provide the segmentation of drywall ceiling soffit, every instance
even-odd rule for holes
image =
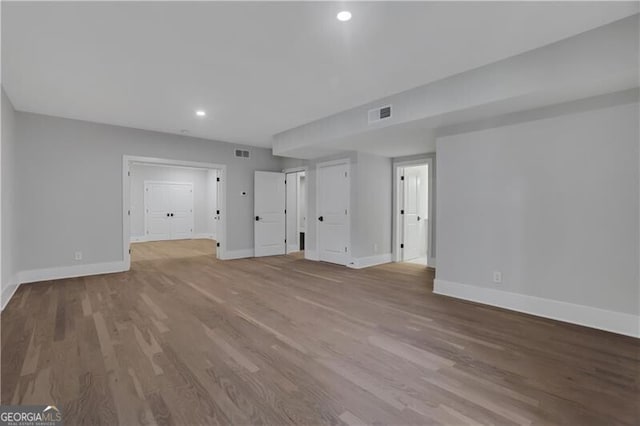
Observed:
[[[639,32],[638,15],[636,15],[551,45],[423,86],[289,130],[274,137],[274,153],[285,156],[294,151],[298,155],[305,152],[305,148],[352,149],[388,156],[397,156],[424,153],[435,148],[428,130],[499,116],[504,114],[558,104],[638,87]],[[393,105],[392,118],[371,125],[367,120],[368,111],[374,106]]]
[[[353,18],[349,23],[338,22],[334,16],[345,4],[336,2],[2,2],[2,71],[4,88],[17,110],[179,134],[184,128],[191,136],[259,146],[271,146],[271,136],[324,117],[534,49],[637,13],[638,4],[628,2],[348,2]],[[195,117],[195,109],[206,109],[206,119]]]

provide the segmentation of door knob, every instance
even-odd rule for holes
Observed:
[[[317,219],[321,222],[324,220],[323,216],[321,216]]]
[[[258,221],[260,220],[260,217],[259,216],[255,216],[255,220]]]
[[[419,215],[417,218],[417,221],[420,221],[421,219]]]
[[[170,215],[170,213],[167,213],[166,216],[169,217]]]
[[[172,212],[170,216],[173,217],[174,215]]]

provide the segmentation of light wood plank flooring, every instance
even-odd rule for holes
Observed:
[[[2,344],[1,404],[54,404],[61,408],[66,424],[105,425],[303,424],[307,425],[518,424],[612,425],[640,423],[639,342],[635,339],[432,295],[433,272],[414,264],[391,264],[358,271],[290,256],[217,262],[212,241],[196,240],[134,244],[132,271],[125,273],[22,285],[1,316]]]

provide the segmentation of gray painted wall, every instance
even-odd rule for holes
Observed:
[[[490,129],[439,138],[437,143],[438,163],[437,175],[438,197],[438,256],[437,279],[534,296],[636,315],[640,313],[639,234],[639,106],[635,103],[606,107]],[[503,284],[493,284],[492,271],[503,271]]]
[[[15,111],[3,89],[1,95],[2,126],[0,154],[1,160],[1,244],[0,248],[1,254],[1,289],[3,298],[2,303],[3,307],[9,292],[11,291],[10,287],[17,284],[15,274],[18,272],[15,251],[18,236],[15,225],[16,221],[15,184],[16,162],[16,140]]]
[[[20,142],[16,153],[18,222],[17,227],[20,238],[17,251],[20,271],[122,260],[122,156],[129,155],[215,163],[227,165],[227,251],[253,249],[253,171],[258,170],[276,171],[282,169],[282,159],[272,156],[270,150],[250,147],[251,159],[234,158],[234,144],[52,117],[17,111],[16,116]],[[75,251],[83,251],[83,260],[77,263],[73,257]],[[247,196],[241,197],[241,191],[247,191]]]
[[[352,255],[356,258],[360,258],[391,253],[392,223],[392,159],[359,152],[356,157],[356,162],[352,164],[352,192],[351,196],[352,214]]]
[[[189,183],[193,184],[194,207],[193,211],[194,221],[194,236],[211,233],[211,227],[215,210],[211,208],[213,204],[211,199],[215,196],[215,187],[210,189],[209,174],[208,170],[202,169],[194,169],[179,167],[167,167],[148,165],[134,164],[131,169],[131,237],[145,237],[144,221],[145,217],[144,208],[144,181],[159,181]]]

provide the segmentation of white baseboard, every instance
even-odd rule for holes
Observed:
[[[48,268],[42,269],[23,271],[19,273],[19,280],[20,284],[51,280],[85,276],[122,272],[128,270],[126,263],[123,261],[110,262],[91,264],[85,264],[61,267]]]
[[[13,275],[9,281],[0,295],[0,310],[4,310],[8,303],[15,293],[20,285],[19,278],[18,274]]]
[[[309,260],[318,261],[319,259],[319,257],[317,251],[308,249],[305,249],[304,254],[305,259]]]
[[[297,244],[290,244],[292,245],[288,245],[286,249],[286,253],[288,254],[290,253],[299,251],[299,245]]]
[[[392,255],[393,254],[389,253],[377,255],[360,258],[353,258],[346,266],[353,269],[360,269],[392,262]]]
[[[485,304],[534,315],[612,332],[638,338],[640,334],[640,316],[601,309],[593,307],[532,296],[436,279],[434,283],[434,293]]]
[[[210,239],[214,240],[216,239],[215,234],[207,233],[203,233],[199,234],[194,234],[191,239]],[[133,243],[152,241],[154,240],[149,240],[146,236],[142,235],[144,236],[131,236],[130,238],[130,242]]]
[[[428,267],[433,268],[437,267],[436,266],[436,258],[433,258],[429,257],[427,261],[427,263]]]
[[[202,233],[200,234],[194,234],[192,238],[193,239],[210,239],[214,240],[216,239],[215,234],[207,233]]]
[[[223,260],[230,260],[235,259],[250,258],[254,257],[254,250],[252,249],[246,249],[242,250],[228,250],[224,252],[222,257],[220,258]]]

